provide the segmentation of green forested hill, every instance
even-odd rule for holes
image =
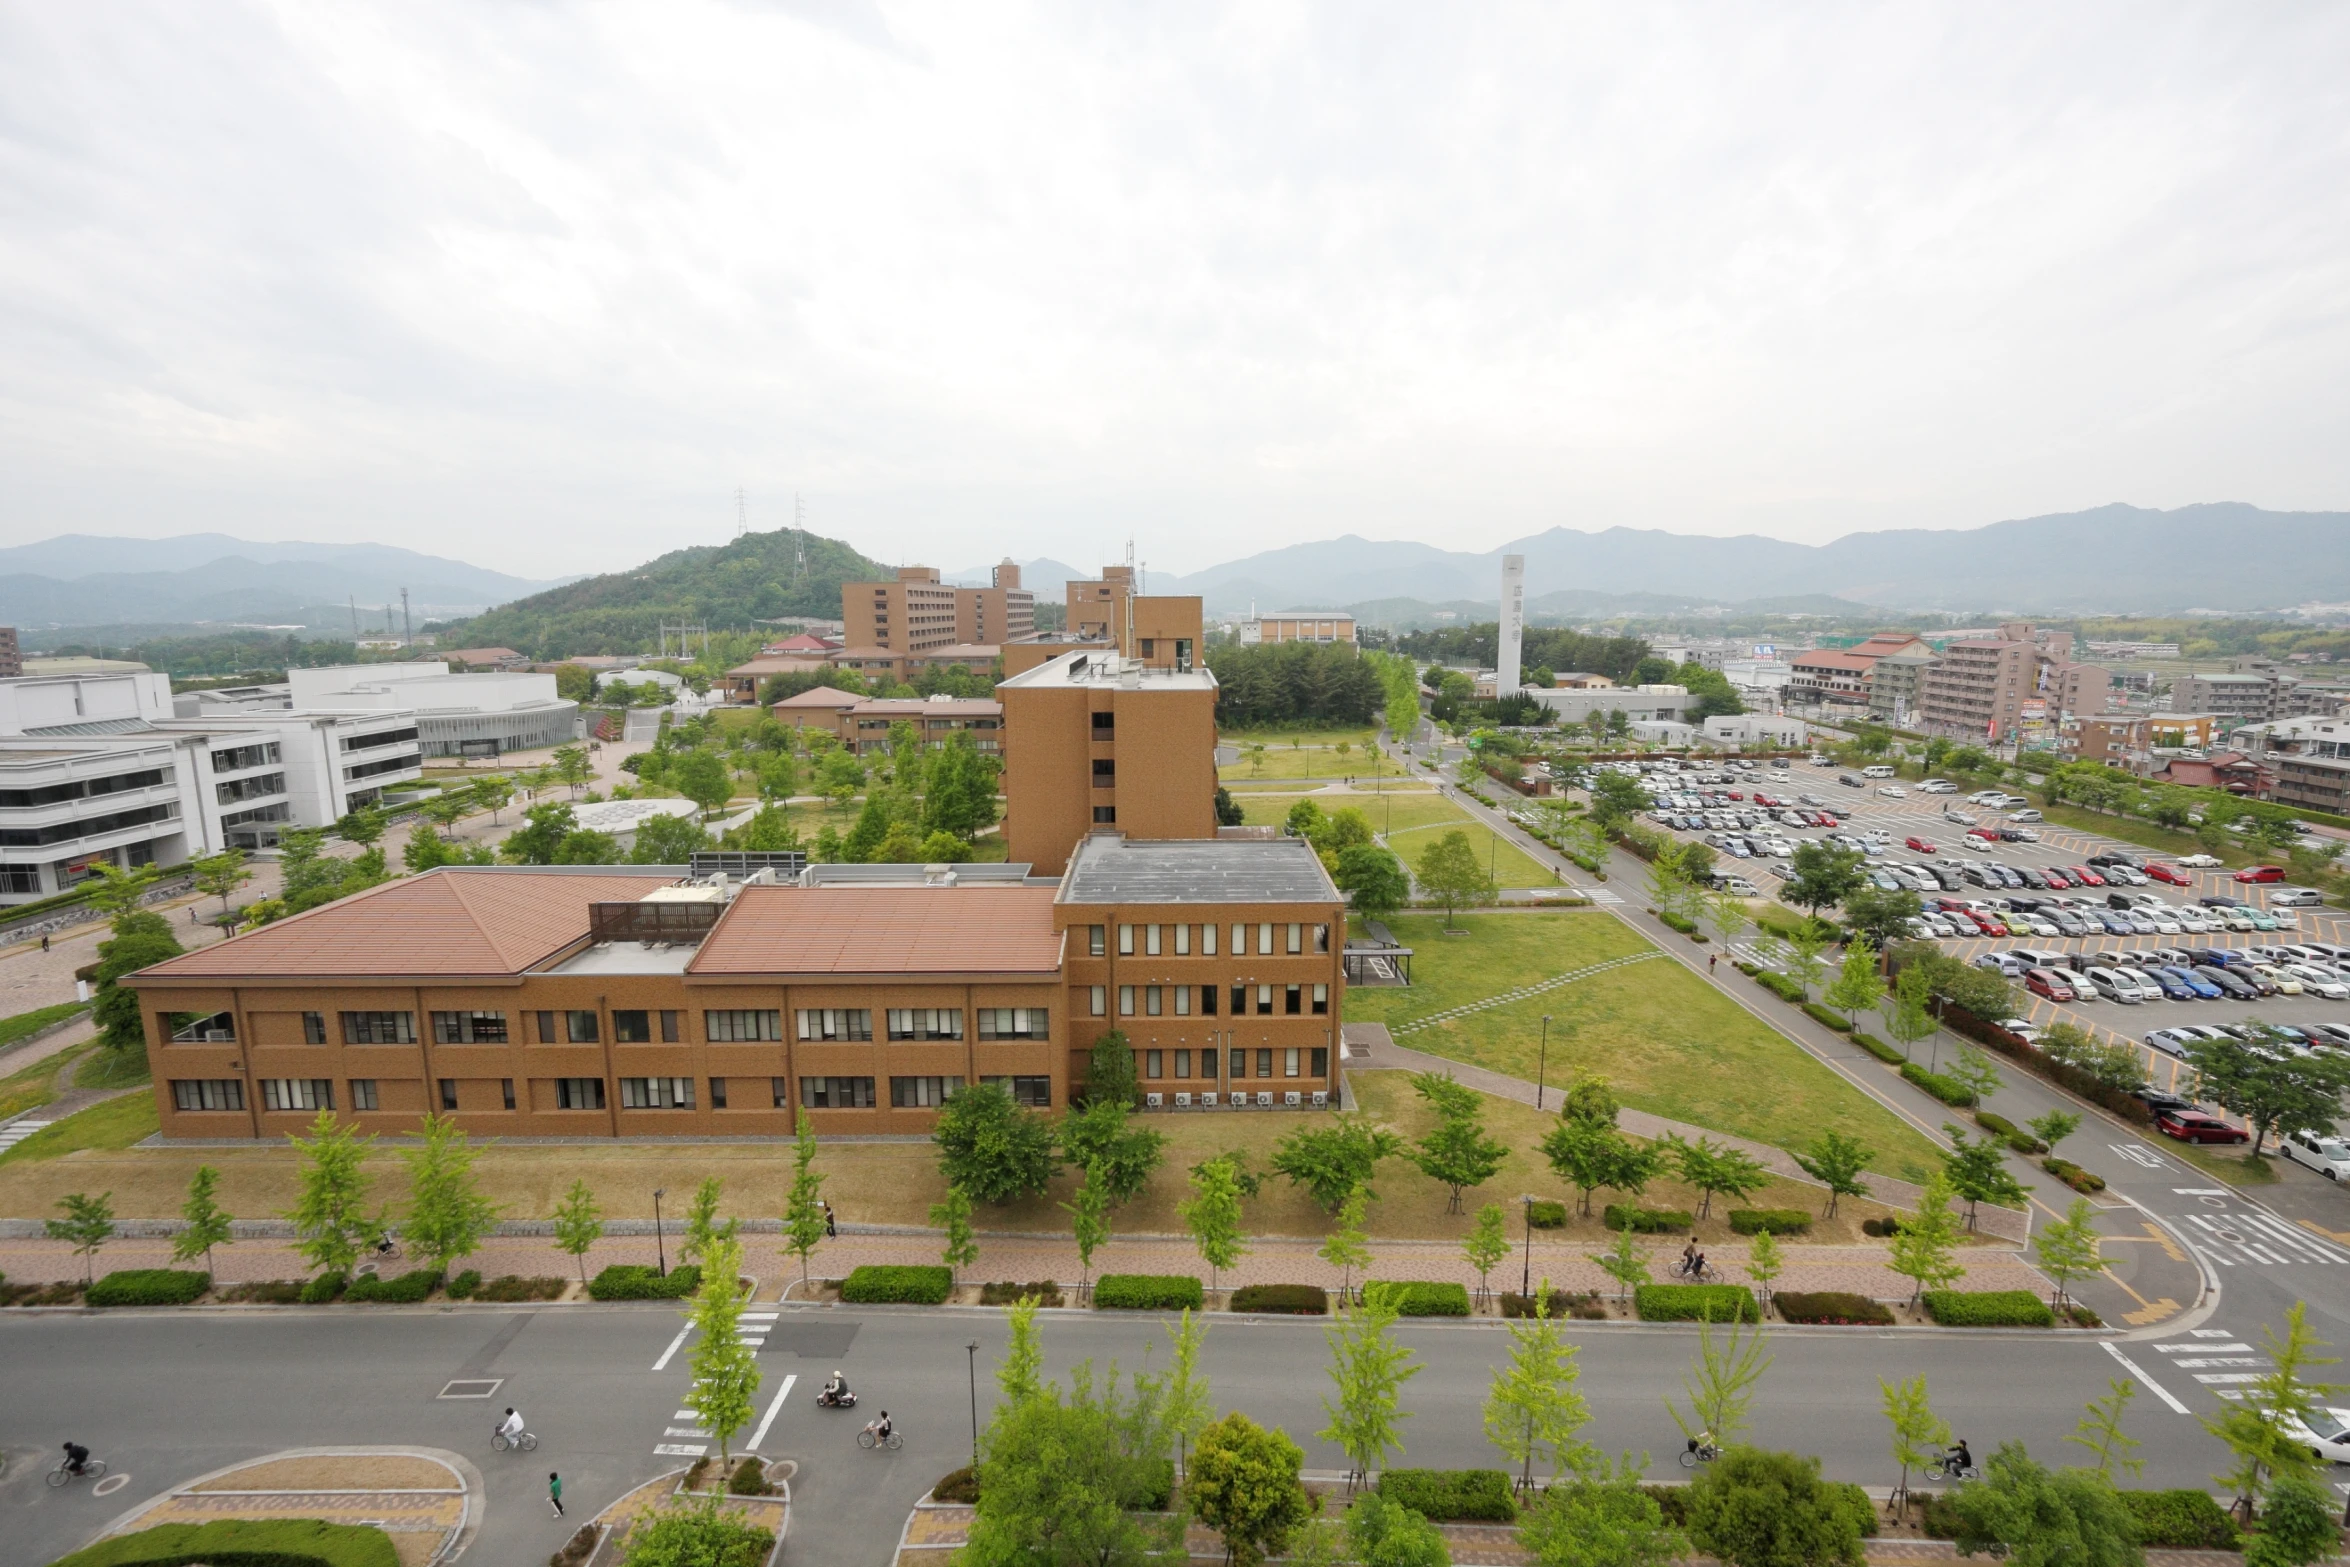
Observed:
[[[589,578],[503,605],[445,629],[438,638],[444,647],[508,646],[539,659],[652,650],[657,621],[694,621],[716,631],[749,628],[752,622],[799,615],[838,619],[843,581],[887,580],[894,572],[840,541],[807,535],[805,577],[798,570],[799,532],[748,533],[726,544],[677,550],[634,570]]]

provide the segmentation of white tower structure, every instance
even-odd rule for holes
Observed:
[[[1521,656],[1523,621],[1525,557],[1519,554],[1508,554],[1503,557],[1495,691],[1496,698],[1506,698],[1521,690]]]

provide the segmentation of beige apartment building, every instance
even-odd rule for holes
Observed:
[[[843,641],[849,649],[871,649],[898,654],[920,653],[961,640],[957,633],[956,590],[941,583],[935,567],[901,567],[892,582],[842,583]]]
[[[1004,708],[998,701],[937,696],[926,698],[868,698],[821,685],[772,704],[769,711],[785,727],[830,732],[855,754],[889,750],[891,729],[898,723],[910,724],[930,748],[942,747],[957,733],[969,733],[977,749],[991,753],[1000,750]]]
[[[1059,874],[1078,843],[1095,829],[1114,829],[1141,840],[1214,838],[1216,680],[1208,670],[1155,667],[1099,650],[1067,652],[998,683],[997,696],[1003,705],[1007,852],[1011,860],[1032,863],[1041,874]]]
[[[1007,559],[992,569],[990,586],[978,588],[964,587],[955,588],[955,642],[968,645],[995,645],[1034,634],[1034,594],[1021,586],[1021,567]]]
[[[2024,622],[2002,625],[1995,636],[1964,638],[1947,643],[1926,670],[1920,693],[1920,725],[1928,732],[1958,738],[2003,742],[2015,736],[2031,711],[2055,721],[2103,714],[2108,703],[2110,676],[2101,666],[2076,663],[2072,658],[2073,638],[2069,632],[2038,630]]]

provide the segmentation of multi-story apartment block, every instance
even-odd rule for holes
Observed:
[[[2350,815],[2350,718],[2306,716],[2237,727],[2228,738],[2263,769],[2264,794],[2276,803]]]
[[[1059,874],[1078,843],[1097,828],[1114,828],[1140,840],[1214,837],[1216,678],[1206,668],[1151,667],[1106,651],[1065,653],[1000,683],[996,693],[1003,706],[1007,853],[1011,860],[1030,862],[1046,874]]]
[[[1334,610],[1290,610],[1269,613],[1241,624],[1240,640],[1245,644],[1297,641],[1324,643],[1352,643],[1356,641],[1355,621],[1351,614]]]
[[[1924,674],[1932,660],[1932,651],[1923,644],[1875,658],[1864,677],[1871,719],[1880,723],[1906,729],[1914,720],[1921,703]]]
[[[1329,1101],[1343,1001],[1344,904],[1307,845],[1280,840],[1137,843],[1109,833],[1086,839],[1059,884],[912,873],[908,883],[798,886],[681,881],[674,868],[453,868],[400,880],[155,967],[136,975],[164,1135],[276,1139],[326,1111],[367,1130],[410,1131],[427,1111],[450,1115],[476,1136],[788,1136],[801,1109],[821,1133],[920,1134],[961,1087],[992,1081],[1038,1109],[1066,1105],[1102,1032],[1124,1029],[1156,1104],[1201,1091],[1283,1108]]]
[[[2172,684],[2172,706],[2181,710],[2214,712],[2237,724],[2261,723],[2301,716],[2333,714],[2339,704],[2331,693],[2304,688],[2302,682],[2287,674],[2275,661],[2256,657],[2232,658],[2226,672],[2180,675]]]
[[[1135,595],[1135,568],[1124,565],[1105,566],[1099,579],[1071,579],[1065,583],[1065,633],[1086,639],[1122,643],[1125,635],[1127,599]]]
[[[1785,696],[1789,704],[1809,708],[1865,709],[1869,702],[1867,679],[1873,660],[1846,649],[1816,649],[1793,655],[1788,661],[1790,674]]]
[[[1958,638],[1948,643],[1926,669],[1920,693],[1920,718],[1926,731],[1958,738],[2004,741],[2016,735],[2030,712],[2044,713],[2060,725],[2064,720],[2103,713],[2107,705],[2110,678],[2101,666],[2076,663],[2072,657],[2073,638],[2069,632],[2038,630],[2025,622],[2003,624],[1995,636]]]
[[[19,639],[17,629],[12,626],[0,626],[0,679],[19,677],[24,673]]]
[[[2116,714],[2081,717],[2070,725],[2069,743],[2060,742],[2059,749],[2072,751],[2078,760],[2099,762],[2143,777],[2150,776],[2170,759],[2159,752],[2204,751],[2224,734],[2224,721],[2213,714],[2164,713]]]
[[[955,588],[955,642],[971,645],[995,645],[1031,635],[1034,631],[1034,594],[1021,586],[1021,568],[1008,558],[992,569],[990,586]]]
[[[957,629],[957,590],[943,584],[935,567],[900,567],[893,581],[844,583],[841,588],[846,647],[901,654],[922,652],[960,640]]]

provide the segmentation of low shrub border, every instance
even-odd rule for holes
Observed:
[[[482,1286],[482,1276],[478,1270],[468,1268],[448,1280],[444,1290],[450,1299],[472,1299]]]
[[[1064,1303],[1058,1282],[1046,1280],[1030,1283],[1008,1281],[983,1283],[980,1290],[980,1304],[985,1305],[1011,1305],[1032,1298],[1041,1306],[1058,1307]]]
[[[1639,1208],[1628,1209],[1620,1205],[1610,1204],[1603,1208],[1603,1226],[1612,1232],[1623,1229],[1628,1225],[1637,1234],[1660,1234],[1683,1233],[1692,1230],[1695,1222],[1694,1215],[1686,1211]]]
[[[1547,1296],[1546,1311],[1551,1319],[1606,1320],[1607,1313],[1597,1290],[1576,1294],[1561,1290],[1551,1290]],[[1534,1297],[1517,1293],[1503,1293],[1499,1298],[1502,1315],[1506,1318],[1531,1318],[1535,1316]]]
[[[59,1560],[54,1567],[191,1567],[195,1564],[239,1564],[243,1567],[398,1567],[399,1556],[389,1536],[380,1528],[331,1524],[315,1520],[229,1520],[194,1524],[166,1524],[101,1541]]]
[[[1637,1315],[1643,1321],[1695,1321],[1708,1318],[1714,1322],[1759,1322],[1759,1304],[1750,1289],[1744,1285],[1667,1284],[1639,1285],[1633,1294]]]
[[[1204,1303],[1204,1286],[1196,1277],[1184,1275],[1104,1274],[1094,1283],[1093,1302],[1096,1309],[1163,1310],[1200,1309]]]
[[[2104,1190],[2107,1184],[2103,1178],[2067,1160],[2052,1155],[2042,1161],[2042,1168],[2079,1193],[2092,1194]]]
[[[347,1302],[364,1302],[411,1304],[423,1302],[443,1282],[444,1274],[440,1269],[417,1269],[388,1278],[377,1275],[365,1275],[351,1281],[342,1298]]]
[[[1880,1238],[1890,1237],[1899,1233],[1901,1228],[1898,1218],[1892,1215],[1880,1218],[1868,1218],[1863,1220],[1861,1228],[1864,1235]]]
[[[1815,1002],[1803,1002],[1800,1010],[1822,1025],[1840,1033],[1852,1033],[1856,1025],[1843,1015]]]
[[[0,1284],[0,1306],[45,1306],[73,1304],[82,1294],[82,1285],[73,1281],[64,1281],[52,1284]]]
[[[1807,1000],[1802,986],[1793,980],[1768,969],[1759,969],[1753,972],[1754,979],[1765,988],[1791,1004],[1803,1004]]]
[[[1889,1065],[1900,1066],[1907,1059],[1902,1052],[1864,1030],[1855,1030],[1851,1037],[1875,1058]]]
[[[301,1289],[298,1300],[303,1304],[320,1304],[334,1302],[343,1294],[349,1282],[347,1274],[339,1271],[330,1271],[319,1275],[306,1282]]]
[[[1569,1219],[1567,1205],[1563,1202],[1537,1200],[1527,1206],[1527,1222],[1535,1229],[1552,1229],[1563,1228]]]
[[[1434,1521],[1480,1521],[1506,1523],[1515,1521],[1518,1512],[1509,1475],[1497,1470],[1392,1469],[1383,1472],[1377,1484],[1381,1496],[1409,1508]]]
[[[979,1499],[979,1484],[977,1472],[968,1464],[942,1477],[931,1487],[930,1500],[939,1503],[975,1505]]]
[[[224,1303],[296,1304],[301,1300],[305,1286],[299,1280],[251,1281],[227,1286],[217,1292],[216,1300]]]
[[[1232,1293],[1228,1305],[1229,1311],[1300,1315],[1326,1315],[1329,1310],[1329,1294],[1319,1286],[1286,1284],[1246,1285]]]
[[[2136,1522],[2141,1546],[2161,1549],[2241,1550],[2244,1540],[2234,1520],[2208,1492],[2198,1489],[2119,1490],[2117,1496]]]
[[[589,1296],[596,1301],[667,1300],[682,1299],[694,1293],[700,1282],[699,1265],[687,1264],[672,1270],[665,1276],[644,1265],[615,1264],[600,1271],[588,1285]]]
[[[1904,1062],[1899,1072],[1903,1079],[1920,1088],[1946,1104],[1959,1108],[1969,1108],[1976,1104],[1976,1094],[1965,1085],[1953,1079],[1929,1071],[1913,1062]]]
[[[1973,1327],[2009,1326],[2052,1327],[2056,1319],[2049,1305],[2030,1291],[1943,1291],[1925,1291],[1923,1305],[1937,1325]]]
[[[949,1297],[953,1284],[951,1269],[940,1265],[863,1265],[853,1269],[841,1287],[841,1300],[851,1303],[943,1304]]]
[[[104,1307],[173,1306],[190,1304],[204,1294],[210,1284],[210,1275],[201,1272],[167,1269],[136,1269],[111,1272],[92,1285],[85,1296],[87,1305]]]
[[[503,1275],[478,1284],[472,1297],[484,1302],[503,1303],[559,1300],[569,1287],[569,1281],[559,1276],[535,1276]]]
[[[1362,1288],[1365,1301],[1376,1298],[1392,1306],[1402,1317],[1468,1317],[1471,1313],[1467,1290],[1461,1284],[1417,1281],[1367,1281]]]
[[[1988,1110],[1978,1109],[1973,1116],[1979,1125],[2001,1137],[2019,1154],[2030,1156],[2046,1153],[2048,1147],[2025,1130],[2016,1126],[2006,1118]]]
[[[1793,1209],[1732,1209],[1727,1216],[1733,1234],[1750,1235],[1766,1232],[1776,1235],[1793,1235],[1807,1233],[1813,1220],[1808,1211]]]
[[[1897,1321],[1890,1309],[1869,1297],[1847,1292],[1808,1292],[1776,1291],[1772,1303],[1786,1322],[1803,1324],[1891,1326]]]

